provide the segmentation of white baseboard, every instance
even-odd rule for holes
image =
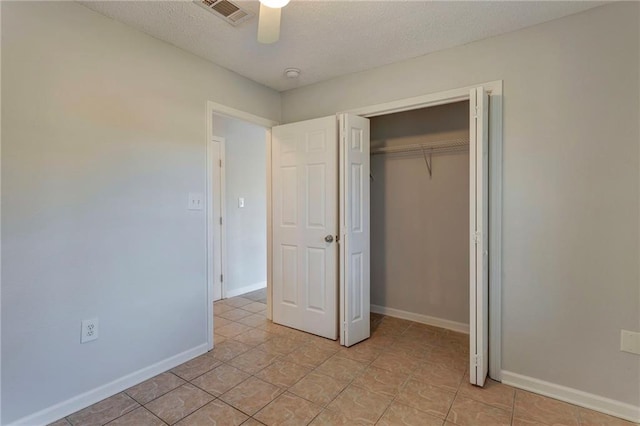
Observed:
[[[469,325],[449,320],[424,315],[387,307],[372,304],[370,307],[372,312],[408,320],[437,327],[439,327],[467,334],[469,334]]]
[[[267,287],[267,283],[268,282],[264,281],[245,286],[235,289],[227,289],[225,293],[225,298],[230,298],[238,296],[254,291],[262,289]]]
[[[23,426],[46,425],[102,400],[125,390],[148,379],[173,368],[195,357],[207,352],[207,343],[198,346],[127,375],[94,389],[15,421],[9,426]]]
[[[640,422],[640,406],[636,406],[578,390],[549,382],[503,370],[502,373],[502,383],[521,389],[529,391],[593,410],[634,422]]]

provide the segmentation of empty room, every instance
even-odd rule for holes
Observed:
[[[249,425],[629,426],[640,423],[640,2],[631,1],[349,1],[345,0],[1,1],[0,6],[0,424],[9,426],[170,425]]]

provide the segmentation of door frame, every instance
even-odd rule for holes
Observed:
[[[214,270],[214,259],[210,254],[215,253],[213,246],[215,235],[214,229],[218,226],[214,221],[213,200],[211,196],[213,193],[212,180],[213,182],[213,173],[216,166],[212,164],[212,156],[211,143],[216,142],[220,144],[220,158],[221,162],[220,169],[220,205],[221,217],[225,219],[225,165],[226,167],[225,148],[226,141],[224,137],[212,136],[207,145],[207,185],[206,189],[207,243],[207,270],[212,272],[207,274],[208,288],[215,289],[215,277],[219,274],[226,275],[226,264],[225,260],[226,252],[226,219],[220,225],[220,243],[221,247],[220,258],[220,271]],[[221,299],[226,298],[226,286],[224,280],[221,281]],[[213,302],[213,291],[211,298]]]
[[[213,114],[234,118],[260,126],[265,128],[266,160],[266,187],[267,215],[266,219],[267,233],[267,318],[272,319],[271,285],[272,281],[272,243],[271,210],[272,206],[271,193],[272,184],[271,179],[271,127],[281,124],[271,119],[252,114],[211,101],[207,101],[205,121],[206,125],[206,147],[214,137],[213,130]],[[207,339],[208,351],[214,348],[214,342],[213,277],[215,273],[210,266],[209,260],[212,245],[209,218],[210,214],[209,207],[209,192],[205,196],[207,224],[207,244],[206,248],[207,262],[206,280],[207,284]],[[205,188],[209,188],[209,163],[207,160],[207,168]],[[208,160],[208,153],[204,156]]]
[[[383,115],[463,101],[470,99],[470,90],[482,85],[488,93],[490,101],[489,136],[489,241],[490,247],[489,278],[489,375],[493,380],[502,381],[502,302],[502,199],[503,169],[502,165],[503,145],[503,80],[497,80],[439,92],[351,109],[341,112],[358,115],[368,118]]]

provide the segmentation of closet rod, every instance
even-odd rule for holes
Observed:
[[[469,142],[468,140],[451,140],[447,141],[442,141],[418,144],[388,147],[373,148],[370,152],[371,155],[394,154],[435,154],[453,152],[460,152],[468,150]]]

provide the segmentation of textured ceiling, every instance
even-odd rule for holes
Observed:
[[[595,7],[607,2],[556,1],[528,2],[480,1],[462,2],[408,1],[328,1],[294,0],[283,9],[280,42],[263,46],[256,41],[258,1],[235,1],[243,7],[256,13],[256,17],[234,27],[190,1],[113,1],[82,1],[85,6],[272,88],[282,91],[343,75],[376,67],[523,28]],[[297,67],[303,71],[297,80],[284,78],[283,72],[286,67]]]

